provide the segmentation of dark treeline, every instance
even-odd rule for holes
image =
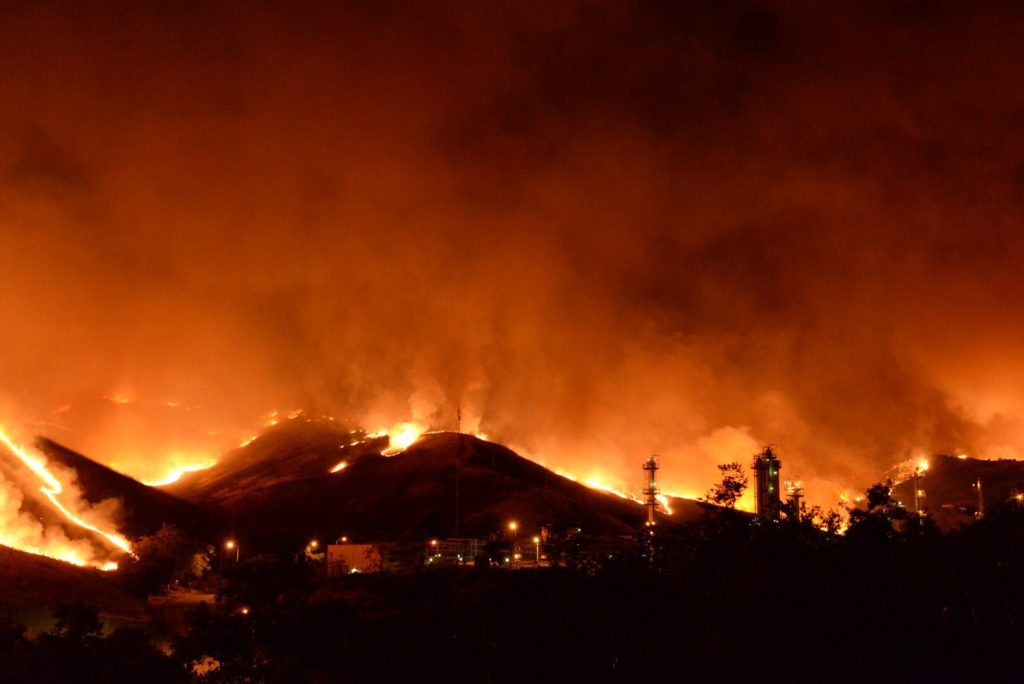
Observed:
[[[760,523],[728,510],[689,527],[660,532],[651,542],[597,565],[566,553],[566,567],[513,571],[485,568],[455,568],[324,579],[308,559],[257,557],[225,569],[218,579],[218,602],[191,611],[188,632],[158,651],[141,632],[124,631],[102,636],[93,613],[64,607],[52,632],[29,639],[19,629],[5,626],[0,637],[0,659],[5,681],[262,682],[404,681],[485,682],[550,681],[637,681],[645,677],[725,681],[794,679],[844,681],[992,680],[1024,672],[1024,538],[1024,510],[1014,504],[990,511],[987,517],[954,532],[941,533],[926,519],[905,512],[881,485],[869,491],[868,510],[854,513],[846,534],[818,529],[819,521]],[[199,675],[194,666],[200,662],[217,666]]]

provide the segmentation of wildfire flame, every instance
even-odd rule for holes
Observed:
[[[209,468],[216,464],[216,460],[209,459],[199,463],[181,466],[173,468],[165,477],[155,481],[143,481],[143,484],[153,487],[160,487],[168,485],[178,481],[184,474],[204,470]]]
[[[422,424],[414,422],[404,422],[394,426],[389,430],[381,430],[370,435],[371,437],[387,435],[389,439],[389,448],[383,452],[383,456],[392,456],[400,454],[420,438],[427,428]]]
[[[71,524],[94,533],[125,553],[132,554],[131,546],[127,539],[115,532],[108,532],[84,520],[66,507],[58,498],[64,491],[64,487],[55,475],[50,471],[44,458],[33,456],[17,445],[0,429],[0,440],[11,454],[18,458],[42,483],[40,490],[53,506]],[[71,545],[50,544],[45,547],[26,543],[18,534],[4,528],[0,533],[0,543],[30,553],[46,556],[81,566],[88,565],[107,571],[117,569],[117,564],[112,562],[97,563],[84,561],[79,555],[78,550]]]
[[[603,482],[594,477],[592,477],[585,480],[584,484],[590,488],[610,493],[620,498],[633,501],[639,503],[644,503],[639,499],[629,495]]]
[[[655,498],[661,506],[666,514],[672,516],[673,512],[669,504],[668,497],[662,494],[656,494]]]

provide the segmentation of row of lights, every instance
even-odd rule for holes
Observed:
[[[224,548],[229,552],[234,551],[236,563],[240,560],[240,546],[234,539],[230,539],[225,542]],[[318,540],[314,539],[307,544],[306,550],[310,551],[314,551],[319,548],[320,544]],[[342,542],[347,541],[347,537],[342,537]]]

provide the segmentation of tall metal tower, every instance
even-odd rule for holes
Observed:
[[[752,467],[755,472],[755,512],[760,519],[778,521],[780,516],[781,502],[780,498],[779,475],[781,467],[781,462],[776,456],[773,450],[773,445],[767,445],[761,453],[755,455]]]
[[[657,504],[657,500],[656,496],[658,492],[656,481],[656,472],[659,468],[657,461],[657,455],[652,455],[643,465],[643,470],[647,472],[648,481],[647,486],[643,491],[644,497],[644,503],[648,511],[647,525],[651,526],[655,525],[655,511]]]

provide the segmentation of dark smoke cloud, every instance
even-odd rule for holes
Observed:
[[[163,458],[164,452],[125,447],[155,436],[190,447],[246,429],[266,410],[306,406],[378,425],[414,417],[442,428],[453,424],[456,404],[485,432],[543,456],[550,464],[630,481],[644,454],[662,452],[669,484],[700,491],[714,477],[713,463],[747,456],[760,440],[779,443],[788,473],[823,482],[860,483],[899,458],[939,451],[1013,456],[1021,446],[1021,295],[1024,90],[1024,11],[1004,5],[832,3],[484,3],[452,10],[449,3],[356,3],[273,6],[248,3],[34,4],[7,7],[0,19],[0,277],[5,342],[0,371],[10,414],[71,428],[66,440],[120,461]],[[74,422],[58,409],[116,393],[192,405],[189,419],[94,411]]]

